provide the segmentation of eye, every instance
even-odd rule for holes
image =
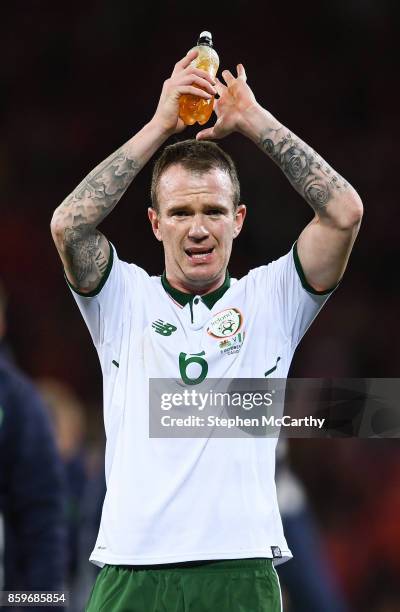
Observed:
[[[211,209],[207,211],[207,213],[208,215],[217,216],[222,214],[222,210],[218,209]]]
[[[175,211],[171,214],[176,217],[183,217],[188,215],[188,212],[184,210],[177,210],[179,211]]]

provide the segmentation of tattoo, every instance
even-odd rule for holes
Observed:
[[[64,201],[58,208],[55,215],[63,228],[62,246],[66,256],[66,267],[76,282],[78,288],[89,291],[97,286],[107,267],[109,248],[107,240],[95,227],[111,212],[141,168],[141,164],[136,160],[128,157],[126,145],[123,145],[92,171]]]
[[[307,145],[288,131],[281,137],[279,133],[286,129],[282,127],[277,129],[270,129],[261,136],[259,143],[262,150],[270,156],[283,171],[293,186],[306,200],[316,212],[322,212],[336,191],[342,191],[348,187],[346,181],[336,173],[332,169],[320,156]]]
[[[70,265],[70,270],[78,287],[87,291],[90,291],[98,285],[107,267],[108,261],[107,255],[108,245],[106,238],[97,230],[92,234],[86,235],[86,232],[82,233],[79,229],[71,229],[69,228],[64,230],[64,235],[65,249]]]
[[[95,257],[95,264],[102,275],[105,271],[107,267],[107,263],[108,263],[106,258],[104,255],[103,251],[99,249],[97,254]]]
[[[127,157],[124,145],[98,166],[81,182],[75,190],[62,204],[59,208],[59,212],[71,213],[72,208],[76,208],[74,219],[80,223],[86,221],[91,225],[97,225],[111,211],[122,196],[140,169],[140,164],[135,160]],[[81,202],[87,204],[89,200],[91,204],[90,211],[84,206],[80,206]],[[92,218],[86,217],[89,211]]]

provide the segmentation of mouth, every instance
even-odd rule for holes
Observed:
[[[185,253],[189,258],[191,262],[196,263],[207,263],[211,260],[214,250],[214,246],[208,249],[204,249],[197,247],[185,249]]]

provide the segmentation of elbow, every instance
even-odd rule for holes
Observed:
[[[64,236],[65,230],[65,224],[62,219],[57,208],[53,214],[50,224],[50,228],[53,239],[56,244],[57,245],[61,244]]]
[[[358,231],[363,217],[363,204],[361,198],[353,188],[351,193],[345,197],[339,211],[336,220],[337,227],[342,230],[353,230]]]
[[[352,197],[352,201],[350,206],[352,214],[353,225],[360,225],[363,215],[364,210],[363,203],[358,193],[354,190]]]

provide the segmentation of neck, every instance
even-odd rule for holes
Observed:
[[[178,286],[173,286],[167,279],[165,271],[160,281],[168,294],[183,307],[192,302],[195,294],[199,295],[200,291],[198,286],[191,283],[179,283]],[[216,288],[208,291],[203,287],[204,291],[201,295],[201,299],[210,310],[219,299],[223,296],[230,286],[230,277],[228,272],[226,272],[223,282],[218,284],[216,282],[209,285]]]
[[[207,281],[200,280],[198,281],[192,281],[189,279],[181,281],[168,273],[167,270],[166,275],[168,281],[173,288],[184,293],[187,293],[199,295],[204,295],[214,291],[221,287],[225,280],[226,276],[226,271],[223,271],[217,278]]]

